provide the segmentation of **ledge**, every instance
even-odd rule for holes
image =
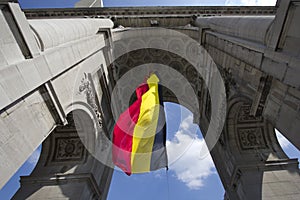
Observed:
[[[188,16],[198,15],[196,16],[205,15],[211,16],[214,15],[275,15],[277,9],[273,6],[159,6],[155,7],[113,7],[91,8],[60,8],[38,9],[24,9],[25,14],[27,18],[50,18],[77,17],[90,16],[105,17],[116,17],[120,18],[132,16],[140,17],[144,17],[154,15],[157,17],[165,17],[172,16],[174,17],[190,15]]]

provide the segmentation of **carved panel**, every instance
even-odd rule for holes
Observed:
[[[56,128],[56,132],[72,132],[81,131],[82,129],[81,123],[80,123],[79,119],[76,119],[76,124],[75,122],[72,114],[69,114],[66,119],[67,119],[67,124],[63,126],[59,126]]]
[[[233,77],[232,73],[230,69],[227,69],[217,65],[217,66],[222,77],[225,84],[226,95],[229,96],[230,96],[230,95],[232,91],[232,90],[236,90],[236,82]]]
[[[252,127],[250,128],[238,128],[238,137],[240,144],[240,145],[243,150],[254,149],[260,149],[267,148],[266,141],[264,136],[264,132],[263,127]]]
[[[161,53],[163,52],[158,49],[148,49],[149,55],[154,57],[157,58],[161,59],[161,57],[165,54]],[[157,46],[160,44],[155,45]],[[154,40],[153,42],[155,42]]]
[[[262,122],[263,120],[262,116],[255,117],[250,115],[250,112],[251,106],[247,104],[243,104],[245,105],[242,105],[240,109],[238,114],[237,121],[239,123],[249,123],[258,122]]]
[[[84,146],[82,143],[80,138],[78,137],[59,137],[55,138],[55,151],[53,155],[52,161],[55,162],[57,162],[82,161],[84,160],[85,150]]]

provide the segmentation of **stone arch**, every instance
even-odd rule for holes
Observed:
[[[191,110],[195,111],[196,107],[199,102],[195,102],[196,99],[190,99],[186,92],[192,92],[196,94],[200,94],[202,87],[206,87],[205,86],[204,82],[200,75],[192,66],[187,60],[173,53],[157,49],[148,48],[150,49],[143,49],[132,51],[118,58],[115,62],[115,66],[119,71],[117,78],[121,78],[125,74],[133,68],[144,65],[144,64],[151,63],[152,65],[169,66],[170,68],[163,71],[162,74],[159,70],[158,72],[161,77],[161,81],[164,87],[163,92],[163,101],[170,101],[176,103],[180,101],[187,107]],[[128,92],[127,85],[119,89],[122,90],[126,93]],[[139,79],[134,81],[136,83],[140,83],[143,81],[140,76]],[[176,94],[169,88],[178,89],[177,94]],[[151,60],[151,54],[154,54],[154,52],[160,55],[156,57],[154,55]],[[139,59],[135,59],[137,54],[143,55]],[[187,85],[180,85],[180,83],[190,84],[191,88]],[[133,78],[136,76],[132,73],[131,77]],[[143,60],[148,57],[150,59]],[[145,69],[147,68],[146,64]]]
[[[260,199],[263,197],[275,196],[274,192],[265,193],[272,183],[268,177],[282,173],[287,177],[284,181],[293,184],[298,180],[289,172],[300,173],[296,166],[297,161],[290,160],[284,157],[279,146],[273,143],[272,130],[272,126],[265,121],[248,121],[245,126],[241,122],[237,120],[238,116],[245,111],[244,108],[249,108],[249,101],[244,99],[236,99],[230,102],[230,107],[227,121],[227,125],[217,143],[212,151],[212,155],[222,181],[226,190],[226,194],[225,198],[236,199]],[[201,105],[198,110],[186,101],[183,105],[194,112],[195,122],[201,125],[202,130],[206,133],[208,125],[211,121],[212,108],[212,104],[207,87],[214,88],[217,95],[222,89],[216,88],[215,79],[217,69],[213,69],[214,61],[210,58],[208,53],[199,44],[195,45],[189,37],[165,37],[175,35],[169,35],[168,29],[161,29],[157,33],[151,28],[144,28],[147,34],[138,39],[134,36],[140,36],[143,29],[114,31],[113,35],[114,45],[117,46],[121,53],[115,52],[117,59],[121,59],[120,63],[114,62],[113,66],[107,70],[113,78],[110,87],[113,88],[114,84],[122,75],[132,67],[140,65],[146,62],[153,62],[167,65],[183,74],[188,79],[188,83],[191,84],[197,98],[197,102]],[[101,186],[107,187],[111,170],[101,164],[88,154],[86,160],[82,163],[72,164],[68,167],[62,162],[62,166],[58,165],[51,166],[45,171],[40,170],[40,174],[47,173],[41,177],[39,173],[33,174],[28,178],[23,178],[21,191],[38,195],[40,189],[47,191],[40,195],[46,195],[50,185],[60,190],[54,193],[58,195],[64,192],[65,196],[72,197],[73,193],[80,184],[69,190],[68,183],[72,184],[70,180],[77,180],[73,183],[80,183],[81,180],[88,182],[84,186],[88,191],[82,199],[93,199],[106,194],[101,194]],[[95,59],[92,57],[80,64],[82,74],[91,73],[100,67],[91,62]],[[97,123],[97,119],[94,110],[90,106],[86,106],[85,110],[90,118],[90,127],[94,127]],[[177,102],[178,98],[171,91],[164,95],[169,101]],[[245,130],[247,126],[264,131],[242,133],[237,130]],[[77,67],[68,71],[68,80],[72,83]],[[74,100],[70,95],[68,99],[64,99],[63,104],[63,108]],[[273,156],[261,160],[257,152]],[[45,152],[46,157],[45,160],[52,160],[54,153],[48,156]],[[254,134],[261,135],[261,142],[257,142],[258,137]],[[169,51],[167,55],[161,50],[165,48]],[[84,107],[85,103],[77,103],[75,107],[80,105]],[[223,124],[215,129],[217,131],[223,128]],[[176,74],[171,75],[170,80],[174,80]],[[220,103],[217,111],[223,111]],[[44,144],[49,144],[51,140],[47,139]],[[200,77],[208,77],[204,82]],[[199,56],[197,49],[200,46],[199,51],[202,51]],[[263,148],[258,148],[258,144],[263,145]],[[237,147],[238,151],[233,151],[234,147]],[[74,148],[69,145],[69,151]],[[70,107],[67,112],[74,110]],[[220,102],[227,100],[220,98]],[[100,184],[100,191],[96,189]],[[65,91],[56,91],[60,94]],[[242,165],[244,160],[247,165]],[[50,144],[48,148],[54,148]],[[83,96],[77,98],[82,100]],[[96,138],[98,134],[93,133]],[[244,138],[250,140],[245,142]],[[227,129],[230,125],[232,129]],[[250,135],[249,139],[245,135]],[[103,169],[100,174],[99,169]],[[16,193],[16,197],[21,193]],[[84,99],[88,102],[89,98]],[[71,166],[77,166],[75,169]],[[52,133],[49,138],[53,137]],[[38,166],[35,171],[39,170]],[[193,70],[193,66],[197,66]]]
[[[193,88],[197,98],[196,103],[199,104],[205,105],[209,95],[208,89],[215,91],[211,93],[221,94],[225,92],[224,85],[221,76],[217,67],[207,52],[190,34],[196,31],[187,30],[183,29],[179,31],[177,30],[158,28],[140,28],[138,29],[134,29],[118,30],[113,33],[113,41],[114,45],[113,52],[115,58],[112,62],[111,66],[114,81],[118,81],[125,73],[134,67],[146,63],[159,63],[167,65],[183,74],[189,79],[189,83]],[[214,103],[219,105],[217,108],[213,107],[214,114],[218,108],[225,114],[226,106],[222,105],[227,97],[220,95],[214,99]],[[204,108],[194,109],[196,108],[187,104],[185,106],[194,112],[195,122],[199,122]],[[176,80],[172,73],[168,80]],[[169,97],[170,100],[176,102],[176,98]],[[215,126],[221,129],[219,125],[215,123]],[[207,128],[208,126],[208,120],[206,120]],[[182,64],[183,59],[186,64]],[[203,100],[203,102],[198,102],[198,100]],[[163,53],[167,51],[167,55]],[[220,87],[216,87],[216,85],[220,85]],[[189,95],[185,95],[187,98]]]
[[[251,103],[249,99],[238,97],[230,101],[229,105],[229,109],[226,126],[226,131],[227,141],[231,152],[237,156],[239,155],[251,160],[258,160],[265,161],[275,159],[286,159],[286,156],[279,145],[274,132],[274,127],[265,119],[261,116],[254,116],[250,115]],[[253,156],[258,153],[260,155]]]
[[[204,137],[208,136],[208,141],[217,140],[218,135],[206,134],[213,126],[213,132],[218,132],[222,130],[223,126],[222,122],[211,118],[216,118],[215,112],[219,112],[225,116],[226,114],[226,106],[225,87],[219,70],[210,56],[200,44],[187,35],[171,30],[163,29],[156,29],[143,28],[136,30],[121,30],[113,33],[114,51],[115,59],[111,67],[113,73],[114,81],[118,83],[131,69],[146,63],[151,63],[165,65],[182,75],[188,80],[187,83],[191,85],[196,98],[195,102],[189,100],[189,96],[184,94],[185,89],[182,90],[183,95],[174,95],[173,90],[164,90],[163,99],[172,102],[181,104],[193,112],[194,122],[200,126]],[[133,93],[135,87],[131,90],[126,88],[129,83],[136,86],[142,82],[145,76],[142,69],[138,74],[141,75],[140,80],[136,80],[135,76],[130,76],[132,77],[124,87],[118,87],[121,97],[129,93]],[[168,71],[164,71],[163,75],[165,79],[169,81],[169,85],[173,86],[172,82],[181,79]],[[128,106],[128,102],[125,102],[124,110]],[[217,160],[221,155],[215,155]],[[210,142],[211,149],[214,144]],[[210,105],[216,105],[214,108]],[[214,124],[211,127],[210,123]],[[194,106],[196,104],[199,106]]]
[[[42,144],[42,151],[38,162],[32,173],[27,177],[21,177],[21,187],[12,199],[28,198],[41,199],[55,195],[56,198],[60,198],[67,197],[71,199],[98,199],[105,198],[108,192],[107,188],[109,184],[112,174],[112,169],[95,158],[92,151],[96,148],[95,144],[97,140],[97,134],[101,131],[97,125],[94,114],[89,108],[80,104],[75,104],[72,111],[67,116],[68,124],[63,126],[57,126]],[[107,162],[112,162],[107,154]]]
[[[298,160],[289,159],[279,145],[275,135],[273,126],[261,116],[250,116],[251,101],[247,98],[239,96],[231,99],[229,103],[227,119],[223,134],[221,138],[224,142],[218,143],[212,152],[214,160],[218,159],[222,160],[215,162],[226,192],[225,199],[256,199],[275,198],[279,191],[286,195],[287,191],[283,188],[278,188],[276,191],[269,189],[276,185],[278,181],[282,181],[291,185],[295,185],[299,179]],[[223,163],[220,171],[220,162]]]
[[[113,34],[115,50],[114,48],[115,59],[110,68],[113,72],[114,81],[117,82],[134,68],[141,65],[149,63],[165,65],[182,75],[187,79],[192,88],[196,98],[196,103],[199,107],[193,106],[189,101],[189,96],[183,93],[182,99],[180,95],[176,96],[172,90],[165,90],[163,97],[164,101],[169,101],[181,104],[193,112],[194,122],[198,124],[202,131],[204,138],[209,129],[210,123],[213,123],[213,130],[217,132],[222,130],[223,124],[216,120],[211,120],[212,113],[218,111],[222,114],[226,115],[226,97],[221,95],[225,92],[225,87],[218,69],[214,62],[201,45],[186,35],[177,37],[169,33],[169,30],[163,30],[156,32],[152,29],[146,29],[118,31]],[[139,75],[141,75],[140,79],[136,81],[136,77],[132,75],[132,79],[128,80],[127,84],[117,88],[121,97],[129,93],[132,94],[136,86],[142,82],[145,76],[143,70],[139,70]],[[168,71],[164,71],[163,75],[170,83],[166,85],[175,85],[171,82],[181,78]],[[220,157],[220,154],[212,154],[217,161]],[[219,137],[217,136],[208,134],[209,139]],[[125,102],[123,109],[128,108],[128,102]],[[210,88],[215,98],[211,98]],[[130,88],[133,84],[133,89],[128,89],[128,84]],[[223,168],[218,164],[219,169]],[[222,84],[219,88],[217,84]],[[215,145],[211,141],[211,146]],[[217,105],[212,108],[211,105]]]

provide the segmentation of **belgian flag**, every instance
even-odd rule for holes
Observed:
[[[120,116],[114,128],[113,137],[113,141],[112,156],[114,164],[123,170],[128,175],[135,173],[141,173],[155,170],[166,167],[167,168],[166,137],[165,115],[164,113],[163,104],[161,100],[159,81],[158,77],[154,73],[147,79],[146,83],[141,84],[136,90],[136,94],[137,100],[124,112]]]

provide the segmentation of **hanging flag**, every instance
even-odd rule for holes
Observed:
[[[126,174],[147,172],[162,168],[167,166],[166,141],[166,137],[165,116],[163,106],[161,99],[159,81],[158,77],[153,73],[147,80],[147,82],[139,86],[136,91],[137,100],[124,112],[120,116],[114,128],[113,137],[113,143],[112,156],[114,164],[123,170]]]

